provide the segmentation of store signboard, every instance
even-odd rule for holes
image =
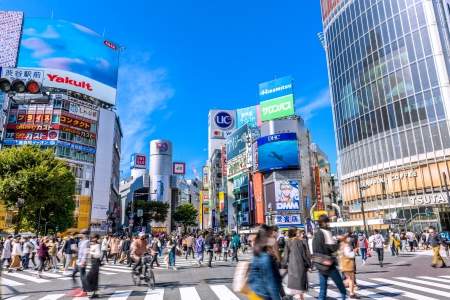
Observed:
[[[131,155],[130,168],[142,169],[146,169],[146,162],[147,162],[145,154],[138,153],[134,153]]]
[[[80,119],[73,116],[65,115],[61,115],[60,118],[60,123],[62,124],[71,126],[86,130],[90,130],[91,128],[91,124],[88,122]]]
[[[17,123],[32,123],[36,124],[43,123],[51,123],[51,114],[18,114],[17,117]]]
[[[232,110],[209,110],[209,139],[224,139],[228,137],[233,131],[236,127],[236,111]]]
[[[250,127],[260,127],[262,122],[261,121],[260,108],[259,104],[254,106],[247,107],[245,108],[237,109],[236,112],[236,118],[237,128],[239,128],[245,125],[245,124],[249,126]]]
[[[11,82],[17,79],[21,80],[25,82],[32,80],[36,81],[40,84],[42,84],[44,79],[44,72],[41,70],[25,68],[0,68],[1,72],[0,73],[2,78],[6,78]]]
[[[227,139],[226,145],[227,149],[226,151],[227,159],[227,160],[231,160],[237,156],[245,152],[246,148],[247,139],[248,133],[248,127],[245,123],[244,125],[232,133]]]
[[[247,170],[247,157],[244,152],[243,154],[241,154],[229,161],[227,161],[227,177],[230,179],[238,175],[239,175],[246,170]]]
[[[178,175],[185,175],[186,171],[186,164],[183,162],[174,162],[173,165],[173,174]]]
[[[284,96],[265,101],[260,103],[261,109],[261,121],[267,121],[283,118],[295,115],[294,101],[293,94]]]
[[[202,171],[202,178],[203,186],[204,188],[208,188],[209,186],[209,171],[208,166],[203,166]]]
[[[96,121],[98,117],[98,111],[79,104],[78,103],[70,102],[69,105],[69,112],[75,115],[86,118],[92,120]]]
[[[296,226],[302,225],[301,224],[301,219],[300,214],[287,214],[285,215],[275,215],[275,224],[281,227]]]

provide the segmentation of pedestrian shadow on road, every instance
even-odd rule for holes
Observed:
[[[190,287],[198,285],[199,283],[198,281],[194,282],[187,282],[181,283],[178,281],[171,281],[169,282],[156,282],[155,286],[158,288],[169,288],[174,289],[184,287]]]
[[[205,279],[204,281],[208,284],[223,284],[232,283],[233,278],[212,278],[210,279]]]
[[[389,271],[385,270],[377,270],[375,271],[362,271],[364,272],[357,271],[356,275],[357,274],[365,274],[378,273],[376,274],[381,273],[386,273]]]

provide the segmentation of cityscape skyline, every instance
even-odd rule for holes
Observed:
[[[199,174],[207,157],[207,127],[208,109],[227,109],[250,106],[258,103],[258,83],[290,74],[295,79],[296,110],[305,120],[312,133],[314,139],[328,155],[334,172],[336,152],[328,87],[325,53],[317,35],[322,29],[320,18],[320,1],[304,5],[290,1],[280,7],[275,3],[260,5],[253,1],[247,2],[240,12],[232,9],[227,5],[205,3],[194,10],[187,4],[178,5],[155,3],[150,4],[142,3],[143,9],[139,12],[124,8],[122,18],[133,19],[133,22],[118,25],[111,21],[120,16],[103,1],[88,4],[104,12],[100,17],[93,19],[76,8],[69,10],[55,1],[43,1],[38,4],[25,1],[2,1],[3,10],[22,10],[31,18],[49,17],[52,13],[54,19],[65,19],[85,26],[126,47],[120,56],[118,87],[118,111],[124,132],[123,151],[121,167],[123,178],[129,175],[129,159],[132,152],[149,153],[149,140],[160,138],[172,140],[174,144],[174,160],[186,161],[188,176],[193,176],[193,165]],[[163,17],[170,13],[178,21],[168,24]],[[241,45],[240,52],[230,48],[233,43]],[[188,22],[186,18],[197,21],[185,28],[181,27]],[[285,24],[274,22],[284,14]],[[185,138],[184,130],[190,131],[190,139]],[[233,25],[225,26],[231,18],[235,21]],[[184,47],[182,52],[175,50],[180,44]],[[176,121],[187,117],[188,121],[180,122]],[[127,74],[139,74],[135,77],[128,77]],[[133,97],[128,96],[130,92],[135,92]],[[148,18],[150,23],[143,26]],[[303,20],[300,24],[293,20]],[[137,14],[132,18],[126,15]],[[301,42],[296,36],[302,36]],[[210,66],[215,70],[213,75]]]

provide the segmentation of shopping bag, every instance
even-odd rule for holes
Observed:
[[[242,261],[237,264],[234,274],[232,288],[234,292],[245,293],[248,291],[247,283],[248,279],[248,275],[250,270],[250,263],[245,261]]]

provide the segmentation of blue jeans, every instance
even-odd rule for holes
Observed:
[[[333,280],[336,286],[339,290],[341,294],[343,300],[347,299],[346,298],[346,289],[343,283],[343,280],[340,274],[336,268],[334,268],[326,275],[319,272],[320,287],[320,291],[318,299],[321,300],[326,300],[327,298],[327,288],[328,284],[327,282],[329,277]]]
[[[360,248],[360,253],[363,261],[366,261],[367,257],[367,249],[365,248]]]
[[[169,265],[175,267],[175,250],[171,250],[169,253]]]

